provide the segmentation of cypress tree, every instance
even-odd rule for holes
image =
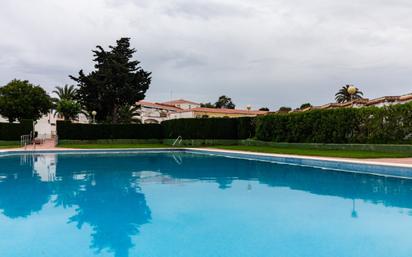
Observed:
[[[94,54],[95,70],[86,75],[80,70],[78,77],[69,76],[78,83],[78,100],[90,114],[93,110],[97,112],[96,121],[116,123],[119,121],[119,110],[126,105],[132,106],[138,101],[145,98],[145,94],[148,89],[151,82],[151,73],[144,70],[139,66],[140,62],[136,60],[132,60],[135,49],[130,47],[130,38],[122,38],[117,41],[115,46],[109,46],[109,52],[98,45],[93,52]]]

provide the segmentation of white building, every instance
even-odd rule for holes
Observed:
[[[184,110],[201,107],[201,104],[199,103],[194,102],[182,99],[178,99],[180,100],[175,100],[161,103],[161,104],[166,105],[173,106],[181,109]]]
[[[200,106],[202,104],[182,99],[177,100],[158,103],[144,101],[140,101],[135,104],[140,108],[140,112],[139,112],[142,123],[154,123],[158,124],[165,120],[186,118],[227,117],[233,118],[240,117],[252,117],[260,115],[264,115],[268,113],[265,111],[234,109],[206,108]]]
[[[39,133],[38,134],[40,138],[47,139],[56,136],[56,125],[57,121],[62,121],[63,119],[62,117],[58,115],[54,115],[55,111],[52,110],[51,112],[43,116],[38,120],[34,122],[34,130]],[[76,120],[75,120],[71,122],[78,123],[90,123],[90,122],[86,115],[82,114],[79,114]],[[8,119],[4,118],[5,117],[0,116],[0,123],[9,123]]]
[[[199,107],[190,109],[182,110],[175,113],[171,114],[170,119],[194,118],[230,118],[249,117],[253,117],[261,115],[265,115],[269,112],[266,111],[237,109],[212,108],[207,108]]]
[[[140,108],[140,118],[143,123],[148,124],[152,123],[158,124],[165,120],[173,119],[173,114],[177,113],[184,110],[200,107],[201,104],[190,101],[182,99],[178,99],[180,100],[171,101],[160,103],[156,103],[144,101],[140,101],[135,104]]]
[[[57,121],[64,121],[63,117],[57,114],[55,114],[55,111],[52,111],[35,122],[35,126],[34,127],[36,132],[43,138],[51,138],[57,135],[56,127]],[[78,115],[77,119],[76,119],[71,122],[76,123],[81,123],[85,124],[90,123],[90,121],[87,117],[86,115],[82,113]]]

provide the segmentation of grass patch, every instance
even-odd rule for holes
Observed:
[[[58,147],[67,148],[88,149],[96,149],[100,148],[104,149],[129,148],[166,148],[171,147],[163,144],[142,144],[124,143],[120,144],[102,143],[86,144],[88,143],[82,144],[67,144],[63,143],[58,145]]]
[[[17,148],[21,147],[20,146],[20,143],[17,141],[0,141],[0,149]]]
[[[401,158],[412,157],[412,151],[403,151],[399,149],[394,150],[392,149],[369,150],[365,149],[324,149],[317,147],[312,147],[309,145],[293,145],[285,144],[287,145],[275,146],[230,145],[227,145],[197,146],[199,147],[206,147],[230,150],[239,150],[243,151],[267,153],[313,156],[350,158],[357,158],[361,159],[368,158]],[[89,149],[120,149],[131,148],[129,149],[138,148],[171,148],[171,144],[163,144],[158,141],[132,141],[128,140],[120,141],[101,140],[99,141],[61,141],[58,146],[64,148]],[[3,146],[0,142],[0,148]],[[195,146],[188,146],[191,147],[197,147]]]
[[[0,145],[0,149],[7,149],[16,148],[20,148],[20,145],[16,144],[14,145]]]
[[[211,148],[215,148],[229,150],[235,150],[266,153],[281,154],[301,155],[312,156],[332,157],[351,158],[357,158],[361,159],[366,158],[401,158],[412,157],[412,153],[404,152],[387,152],[377,151],[355,150],[341,150],[319,149],[304,148],[282,147],[260,146],[253,146],[238,145],[234,146],[211,146]]]

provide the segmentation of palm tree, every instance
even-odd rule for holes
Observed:
[[[343,87],[335,94],[335,98],[336,102],[340,103],[349,102],[356,99],[362,99],[363,93],[357,88],[352,85],[347,85]],[[353,87],[355,89],[354,92],[351,92],[352,89],[353,91]]]
[[[75,99],[77,95],[77,91],[74,85],[70,85],[70,86],[66,84],[64,87],[61,87],[57,86],[53,92],[53,93],[57,95],[58,98],[56,99],[55,97],[55,101],[62,100],[62,99],[71,100],[75,100]]]
[[[118,120],[121,123],[128,124],[132,123],[139,124],[141,123],[141,119],[137,116],[140,116],[140,111],[141,113],[140,107],[139,107],[135,105],[131,106],[127,104],[126,104],[121,107],[120,108],[118,114],[119,115]]]
[[[78,114],[81,113],[82,109],[80,104],[73,100],[64,99],[60,99],[56,104],[56,111],[54,115],[54,116],[59,115],[63,117],[65,121],[69,121],[78,119]]]
[[[76,101],[77,91],[74,85],[70,85],[70,86],[66,84],[64,87],[59,87],[57,86],[53,92],[57,97],[52,98],[53,103],[54,103],[52,108],[56,110],[55,115],[61,116],[66,120],[75,120],[79,114],[82,110],[81,105]]]

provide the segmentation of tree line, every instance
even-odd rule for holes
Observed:
[[[337,103],[342,103],[349,102],[354,100],[363,98],[363,92],[356,87],[348,84],[342,87],[335,95],[335,99]],[[219,108],[234,109],[235,105],[230,97],[223,95],[213,104],[209,102],[207,103],[202,103],[200,107],[215,108]],[[276,111],[282,113],[287,113],[293,110],[291,107],[283,106]],[[303,110],[313,106],[309,103],[304,103],[297,108],[299,110]],[[270,111],[269,107],[262,107],[258,110],[263,111]]]
[[[363,99],[363,92],[353,85],[348,84],[344,86],[335,94],[335,101],[338,103],[344,103],[359,99]],[[293,110],[292,109],[291,107],[283,106],[279,108],[277,112],[282,113],[287,113]],[[313,106],[312,105],[311,103],[304,103],[297,108],[297,110],[303,110]],[[269,109],[265,107],[260,109],[260,110],[269,111]]]

